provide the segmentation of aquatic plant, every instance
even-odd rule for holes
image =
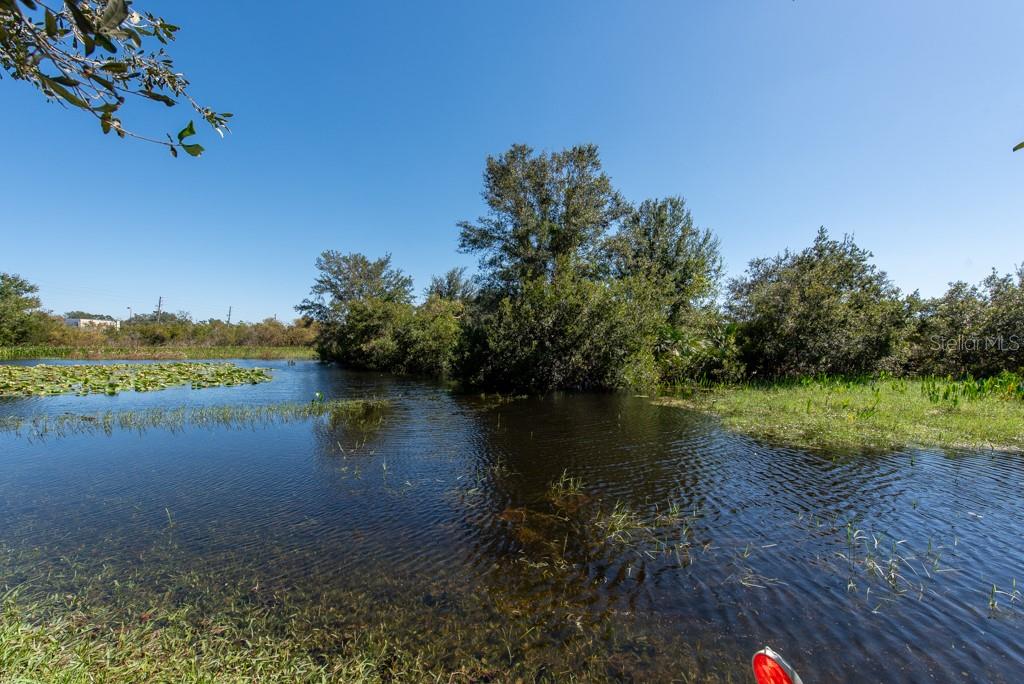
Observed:
[[[549,497],[555,500],[571,496],[576,496],[582,494],[583,488],[581,478],[569,476],[566,468],[562,473],[558,479],[549,485]]]
[[[156,428],[178,430],[188,427],[218,427],[241,428],[277,424],[326,416],[330,426],[355,428],[365,431],[381,425],[388,404],[387,400],[371,399],[333,399],[318,402],[300,403],[281,403],[261,406],[231,405],[200,407],[156,408],[138,411],[111,411],[93,414],[44,414],[31,417],[7,416],[0,419],[0,431],[8,431],[34,438],[98,432],[109,434],[116,429],[138,431]]]
[[[0,365],[0,396],[41,396],[74,393],[81,395],[98,393],[112,395],[128,390],[139,392],[159,390],[174,386],[188,384],[192,389],[245,384],[256,384],[272,380],[269,370],[260,368],[243,368],[230,363],[156,363],[152,364],[70,365]]]

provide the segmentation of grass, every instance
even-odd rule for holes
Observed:
[[[114,360],[184,360],[207,359],[314,359],[318,356],[312,347],[264,347],[242,346],[216,346],[212,347],[192,346],[83,347],[44,346],[0,347],[0,360],[55,359]]]
[[[94,414],[78,414],[40,415],[32,417],[7,416],[0,419],[0,431],[14,432],[36,438],[86,433],[112,433],[115,429],[138,431],[154,428],[177,430],[187,427],[222,427],[239,428],[282,423],[326,416],[332,427],[343,426],[365,429],[380,426],[388,401],[375,399],[336,399],[303,403],[283,403],[261,406],[230,405],[206,407],[157,408],[139,411],[111,411]]]
[[[381,577],[382,591],[368,591],[354,581],[350,585],[296,586],[234,566],[181,568],[173,563],[181,556],[154,548],[147,553],[147,567],[123,568],[114,560],[95,570],[70,560],[58,567],[32,562],[31,576],[46,575],[46,590],[34,580],[0,588],[0,682],[59,682],[70,684],[157,682],[466,682],[528,681],[533,682],[673,681],[744,682],[745,657],[728,664],[716,657],[704,657],[679,635],[665,635],[665,642],[652,642],[647,624],[620,616],[612,639],[612,614],[594,616],[594,622],[565,629],[582,618],[571,598],[537,605],[535,600],[501,596],[451,595],[445,584],[417,588],[452,598],[452,610],[438,610],[404,591],[404,579]],[[20,564],[32,559],[9,549],[15,577]],[[645,662],[657,644],[661,648],[657,664]],[[170,524],[166,539],[174,539]]]
[[[710,386],[701,388],[685,397],[664,397],[654,400],[660,404],[693,409],[719,416],[726,428],[758,438],[801,448],[840,450],[890,450],[908,447],[928,447],[1024,451],[1024,381],[1018,375],[1006,374],[989,380],[954,381],[946,379],[897,380],[892,378],[848,380],[822,378],[789,383]]]
[[[269,371],[259,368],[244,368],[228,363],[178,363],[91,365],[0,365],[0,397],[37,396],[57,395],[66,393],[115,395],[122,391],[131,390],[138,392],[159,390],[174,386],[188,384],[194,389],[210,387],[260,383],[271,380]]]

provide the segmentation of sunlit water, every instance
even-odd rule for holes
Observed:
[[[567,395],[503,402],[455,393],[434,384],[374,374],[346,373],[318,363],[238,362],[273,368],[274,381],[258,386],[0,400],[0,415],[133,410],[142,408],[307,401],[319,390],[329,397],[384,397],[393,406],[378,430],[331,429],[323,419],[239,429],[197,428],[46,436],[0,433],[0,581],[69,591],[62,567],[102,568],[108,581],[131,576],[156,585],[168,581],[168,569],[255,582],[253,592],[274,591],[315,600],[331,594],[334,608],[370,621],[406,615],[394,628],[449,647],[451,659],[490,643],[506,657],[559,664],[570,641],[585,633],[592,652],[607,655],[610,675],[641,680],[671,680],[684,658],[707,672],[742,672],[754,651],[767,644],[785,654],[807,683],[843,681],[1021,681],[1024,674],[1023,606],[1014,582],[1024,580],[1022,531],[1024,463],[1018,454],[923,451],[838,457],[769,446],[722,430],[711,418],[626,395]],[[561,478],[578,478],[582,492],[550,489]],[[485,636],[461,636],[457,624]]]

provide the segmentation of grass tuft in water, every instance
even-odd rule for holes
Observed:
[[[95,433],[111,434],[115,429],[141,432],[153,428],[179,430],[189,427],[212,427],[249,428],[326,417],[331,428],[342,427],[368,431],[381,426],[389,402],[378,399],[336,399],[307,403],[283,403],[259,406],[231,405],[200,407],[157,408],[138,411],[124,411],[93,414],[76,414],[40,415],[28,418],[14,416],[0,417],[0,430],[35,438]]]

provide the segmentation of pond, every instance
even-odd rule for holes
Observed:
[[[589,668],[615,680],[678,681],[708,678],[746,682],[749,658],[765,644],[784,654],[807,683],[846,681],[1020,681],[1024,668],[1024,609],[1016,582],[1023,579],[1024,464],[1019,454],[921,451],[838,456],[776,447],[723,431],[712,418],[630,395],[589,394],[506,400],[454,392],[435,384],[377,374],[347,372],[313,362],[238,361],[272,369],[273,381],[254,386],[0,400],[0,416],[306,401],[320,391],[328,398],[385,398],[391,402],[385,420],[372,430],[311,420],[246,427],[194,427],[44,436],[0,432],[0,585],[23,583],[41,595],[76,594],[141,610],[159,596],[202,612],[240,586],[252,606],[309,611],[338,634],[372,625],[386,627],[400,644],[453,671],[469,661],[494,675],[561,679]]]

